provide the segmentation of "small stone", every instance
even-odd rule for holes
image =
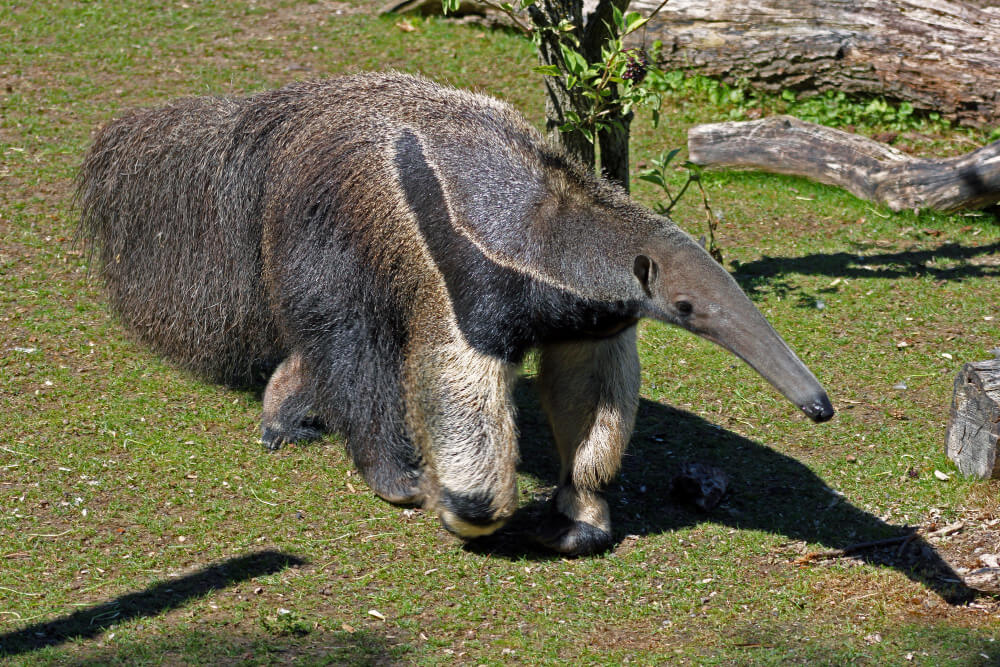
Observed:
[[[701,463],[685,463],[672,481],[671,494],[676,499],[693,504],[705,511],[709,511],[718,505],[727,490],[728,482],[728,477],[721,469]]]

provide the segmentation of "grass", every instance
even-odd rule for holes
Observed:
[[[637,430],[620,476],[609,488],[617,546],[603,556],[568,561],[521,545],[516,530],[464,547],[421,510],[406,512],[378,501],[356,476],[336,438],[267,455],[256,444],[259,397],[199,382],[130,341],[107,308],[73,235],[72,179],[92,131],[118,111],[186,95],[260,90],[299,79],[365,69],[396,68],[500,95],[540,123],[543,102],[530,45],[514,36],[435,20],[378,19],[360,2],[50,2],[0,5],[0,571],[0,652],[10,664],[201,663],[589,663],[812,664],[985,664],[998,661],[996,601],[988,595],[958,602],[953,569],[980,567],[979,555],[999,551],[997,483],[963,480],[942,454],[953,377],[962,363],[987,358],[1000,337],[1000,227],[992,214],[892,214],[835,189],[792,178],[729,171],[705,175],[713,207],[725,217],[718,236],[727,262],[757,304],[827,386],[840,413],[831,424],[811,426],[744,365],[704,341],[654,323],[642,323],[643,399]],[[549,436],[531,390],[531,363],[519,392],[523,452],[521,491],[528,521],[555,480]],[[634,163],[684,142],[690,125],[727,117],[726,105],[692,89],[669,100],[660,129],[635,122]],[[730,475],[731,491],[721,506],[706,515],[669,498],[670,479],[687,460],[714,464]],[[985,136],[939,130],[905,139],[924,152],[959,152]],[[820,552],[906,533],[903,526],[919,526],[924,538],[833,558]],[[703,217],[698,198],[688,196],[675,212],[679,224],[700,236]],[[933,529],[960,520],[965,527],[948,538],[926,537]],[[634,195],[651,206],[657,192],[636,180]]]

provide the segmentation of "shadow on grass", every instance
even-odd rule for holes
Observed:
[[[292,555],[268,550],[224,561],[188,575],[163,581],[139,592],[127,594],[108,602],[83,609],[61,618],[29,626],[16,632],[0,635],[0,655],[9,657],[74,640],[92,638],[104,632],[109,626],[132,619],[157,615],[178,607],[193,599],[249,579],[279,572],[290,567],[302,565],[306,562]]]
[[[391,665],[400,663],[402,658],[410,649],[409,645],[393,643],[379,633],[366,630],[329,632],[314,630],[308,632],[279,635],[242,634],[237,632],[207,632],[201,629],[179,628],[171,632],[147,638],[127,639],[120,637],[104,647],[84,647],[73,653],[73,664],[82,666],[144,664],[173,665],[265,665],[288,664],[329,665]]]
[[[795,287],[779,279],[788,274],[823,275],[835,278],[881,278],[888,279],[929,276],[936,279],[959,282],[971,278],[1000,277],[1000,264],[971,263],[974,258],[1000,253],[1000,242],[979,246],[965,246],[951,243],[929,250],[914,250],[866,255],[841,252],[825,254],[817,253],[794,258],[766,256],[759,260],[740,264],[733,275],[744,290],[751,294],[765,286],[783,296],[794,291]]]
[[[642,399],[635,430],[618,478],[611,484],[605,495],[611,508],[615,544],[619,544],[627,535],[665,533],[706,522],[782,535],[790,539],[822,544],[834,551],[866,542],[913,535],[910,527],[890,524],[848,503],[805,465],[764,445],[723,429],[691,413]],[[928,587],[952,604],[968,601],[976,596],[929,543],[916,536],[906,542],[879,548],[861,549],[850,555],[869,563],[892,567]],[[530,379],[518,384],[516,395],[520,412],[522,471],[554,486],[558,480],[558,467],[545,418],[538,405]],[[521,509],[508,526],[495,535],[468,543],[471,550],[511,558],[557,558],[534,543],[533,531],[549,510],[547,500],[538,500]],[[671,501],[672,479],[685,462],[701,462],[722,469],[730,479],[725,501],[709,513]],[[803,421],[802,428],[824,428]]]

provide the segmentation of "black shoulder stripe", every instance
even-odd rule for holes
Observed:
[[[419,138],[411,130],[404,130],[396,140],[394,160],[401,187],[432,257],[444,278],[458,325],[468,344],[483,353],[511,362],[519,362],[527,350],[549,340],[589,336],[614,327],[616,322],[634,320],[635,310],[631,304],[594,302],[535,280],[527,274],[495,263],[453,226],[443,188],[433,168],[428,164]]]

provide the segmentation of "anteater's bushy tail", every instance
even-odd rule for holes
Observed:
[[[269,135],[280,119],[269,118],[243,99],[199,98],[179,101],[162,108],[134,112],[108,124],[98,134],[82,165],[77,198],[81,209],[81,233],[95,251],[111,302],[124,324],[144,342],[172,360],[204,376],[233,385],[251,385],[284,354],[279,332],[269,309],[261,275],[261,220],[270,146]]]

